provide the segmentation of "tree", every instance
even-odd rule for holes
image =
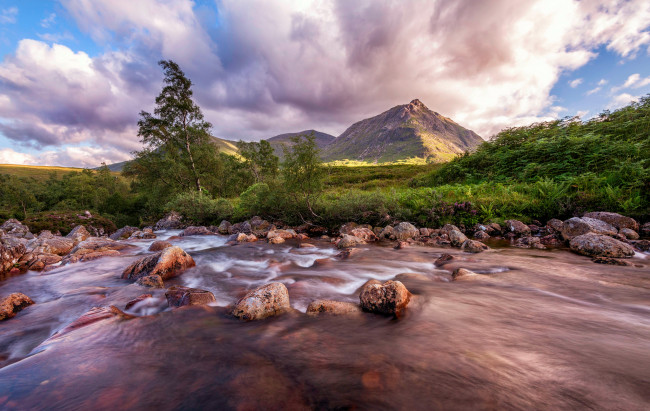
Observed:
[[[203,189],[200,179],[200,174],[195,159],[195,151],[202,145],[210,144],[210,132],[211,124],[205,120],[198,105],[192,100],[193,91],[191,89],[192,83],[176,63],[170,60],[163,60],[158,63],[164,70],[164,86],[161,92],[155,99],[156,107],[153,115],[142,110],[140,115],[138,135],[143,143],[147,145],[150,151],[146,153],[165,151],[164,155],[172,157],[166,160],[173,160],[173,155],[178,155],[181,162],[187,164],[193,184],[200,193]],[[177,173],[177,179],[181,173]]]
[[[314,217],[319,217],[313,210],[315,202],[322,193],[322,182],[325,174],[325,170],[319,155],[319,151],[316,145],[313,133],[310,135],[303,135],[292,137],[291,140],[293,144],[289,147],[284,146],[284,160],[282,164],[282,174],[284,186],[287,192],[294,200],[299,207],[305,206],[309,212]]]
[[[248,142],[238,141],[237,146],[240,154],[244,160],[244,165],[252,175],[255,183],[268,182],[277,178],[279,170],[279,158],[274,154],[274,150],[268,141],[262,140],[259,142]]]

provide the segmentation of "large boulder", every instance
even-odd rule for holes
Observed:
[[[105,238],[90,237],[86,240],[79,243],[71,250],[69,254],[64,257],[62,264],[75,263],[81,261],[88,261],[107,256],[116,256],[120,255],[122,250],[133,248],[135,246]]]
[[[513,233],[517,236],[530,236],[531,232],[530,227],[520,221],[516,220],[505,220],[506,231]]]
[[[71,239],[74,243],[75,245],[82,241],[83,241],[87,239],[92,236],[91,235],[85,227],[86,226],[81,225],[77,225],[77,226],[73,228],[71,232],[66,236],[66,238]]]
[[[123,271],[122,278],[127,279],[136,280],[142,277],[153,275],[159,275],[164,281],[175,276],[182,271],[188,268],[195,266],[195,263],[191,256],[179,247],[173,246],[155,254],[144,257],[136,261]]]
[[[639,239],[639,234],[635,231],[631,229],[627,228],[621,228],[619,232],[621,234],[627,239],[631,240],[635,240]]]
[[[60,255],[66,255],[74,248],[75,242],[73,239],[56,236],[40,236],[37,238],[30,241],[27,245],[30,250],[35,253],[44,253]]]
[[[309,304],[307,311],[307,315],[318,315],[322,314],[339,315],[353,315],[361,313],[361,309],[359,305],[354,303],[329,300],[316,300]]]
[[[485,244],[479,241],[474,240],[470,240],[468,239],[462,244],[461,249],[466,252],[473,253],[479,253],[484,251],[489,250],[489,247]]]
[[[216,302],[216,299],[213,293],[205,290],[180,286],[171,286],[165,293],[168,304],[171,307],[178,307],[190,305],[204,305]]]
[[[0,226],[0,230],[4,231],[6,235],[20,238],[31,239],[35,237],[30,231],[28,227],[17,220],[12,218],[7,220]]]
[[[232,311],[232,315],[243,320],[257,320],[280,314],[291,310],[288,291],[285,285],[279,282],[275,282],[257,288],[249,292],[236,303]]]
[[[12,269],[26,252],[26,248],[24,243],[13,237],[0,237],[0,274],[8,271]]]
[[[34,271],[40,271],[44,269],[48,266],[58,263],[62,260],[61,256],[55,254],[30,252],[26,254],[22,257],[20,261],[20,265]]]
[[[144,228],[143,230],[139,230],[131,234],[128,239],[130,240],[147,239],[154,239],[158,236],[152,232],[154,231],[150,228]]]
[[[401,282],[390,280],[380,285],[375,283],[369,284],[363,288],[360,294],[360,304],[363,310],[365,311],[387,315],[392,315],[399,316],[410,302],[411,294]]]
[[[452,280],[455,281],[464,280],[462,281],[469,280],[473,280],[478,279],[482,277],[481,275],[467,269],[463,268],[457,268],[452,274]]]
[[[644,223],[641,227],[639,232],[641,236],[646,237],[650,237],[650,222]]]
[[[449,235],[451,231],[455,230],[457,231],[461,231],[457,226],[450,224],[445,224],[439,231],[439,235]]]
[[[108,237],[112,240],[119,240],[128,239],[131,235],[140,230],[136,227],[126,226],[117,230],[117,231]]]
[[[0,321],[14,317],[16,313],[28,306],[35,303],[30,298],[25,295],[21,293],[14,293],[3,299],[0,302]]]
[[[560,233],[564,222],[558,219],[552,219],[547,222],[547,223],[546,227],[548,232],[551,233]]]
[[[613,236],[618,233],[617,229],[613,226],[601,220],[595,219],[588,217],[579,218],[577,217],[573,217],[564,222],[560,231],[564,240],[570,240],[575,237],[585,234],[590,233]]]
[[[639,225],[637,221],[632,218],[621,215],[617,213],[607,212],[589,212],[591,213],[586,213],[583,217],[591,218],[603,221],[613,226],[619,230],[625,228],[636,231],[640,230],[639,229]]]
[[[136,282],[136,284],[144,287],[157,288],[162,288],[164,287],[164,283],[160,275],[147,275],[149,276],[144,276],[139,278]]]
[[[539,237],[535,237],[530,236],[518,238],[515,242],[515,247],[520,248],[531,248],[543,249],[547,248],[542,244],[542,239]]]
[[[217,229],[218,233],[224,235],[229,234],[229,230],[232,225],[231,223],[223,219]]]
[[[345,234],[344,234],[341,239],[338,240],[337,244],[336,244],[339,249],[354,247],[361,245],[366,244],[366,242],[360,238],[351,235]]]
[[[230,226],[228,230],[229,234],[236,234],[241,233],[250,234],[252,233],[252,229],[251,225],[248,221],[244,221],[244,222],[237,223]]]
[[[588,233],[571,238],[570,249],[578,253],[589,256],[597,256],[619,258],[632,257],[635,253],[634,248],[628,244],[608,236],[594,233]]]
[[[450,240],[452,245],[457,247],[461,247],[468,239],[460,230],[456,229],[451,229],[453,230],[448,231],[449,240]]]
[[[373,242],[378,240],[378,238],[373,231],[365,227],[358,227],[356,228],[355,228],[350,231],[352,236],[356,237],[366,242]]]
[[[393,235],[396,240],[406,240],[414,238],[419,236],[419,231],[416,227],[411,224],[407,222],[402,222],[393,227]]]
[[[297,233],[292,229],[276,229],[274,230],[270,230],[267,234],[267,239],[270,240],[278,237],[286,240],[287,239],[297,238]]]
[[[394,232],[394,227],[389,225],[382,229],[378,235],[381,238],[391,239],[395,239]]]
[[[251,227],[251,231],[255,236],[260,237],[266,237],[270,230],[275,229],[274,225],[258,216],[254,216],[248,221]]]
[[[149,251],[156,252],[164,250],[166,248],[172,247],[172,244],[167,241],[159,240],[153,242],[148,249]]]
[[[154,226],[154,230],[159,230],[178,229],[184,226],[183,222],[183,218],[179,212],[172,211],[159,220]]]
[[[214,233],[204,226],[190,226],[186,228],[178,235],[181,236],[186,236],[207,235],[213,235]]]

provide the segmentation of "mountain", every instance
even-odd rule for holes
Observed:
[[[266,139],[274,149],[277,156],[281,158],[283,157],[283,146],[288,145],[292,145],[291,138],[295,136],[304,135],[309,135],[313,134],[315,138],[315,142],[318,148],[322,150],[336,139],[334,136],[314,130],[306,130],[299,132],[282,134]]]
[[[447,161],[460,154],[477,146],[484,141],[479,135],[461,126],[450,119],[430,110],[416,98],[408,104],[396,106],[374,117],[357,122],[323,149],[322,156],[325,161],[343,160],[347,159],[380,163],[416,158],[424,158],[429,161],[440,162]]]

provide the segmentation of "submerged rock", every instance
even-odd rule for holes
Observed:
[[[387,315],[392,315],[399,316],[407,306],[411,298],[411,294],[401,282],[389,280],[380,285],[375,283],[369,284],[362,289],[360,296],[360,303],[363,310],[365,311]]]
[[[172,247],[172,244],[167,241],[159,240],[153,242],[148,249],[149,251],[153,251],[155,252],[163,250],[166,248]]]
[[[452,273],[452,277],[453,281],[478,279],[481,275],[467,269],[463,268],[458,268]]]
[[[597,256],[619,258],[624,258],[633,256],[635,253],[633,247],[627,244],[608,236],[594,233],[588,233],[572,238],[570,242],[570,248],[577,253],[589,256]]]
[[[484,251],[489,250],[489,247],[485,244],[479,241],[474,240],[470,240],[468,239],[462,244],[461,249],[464,251],[471,253],[479,253]]]
[[[283,313],[291,309],[290,304],[288,291],[285,285],[279,282],[275,282],[257,288],[249,292],[236,303],[232,311],[232,315],[243,320],[258,320]]]
[[[13,293],[8,296],[0,301],[0,320],[8,319],[13,317],[20,311],[30,305],[35,303],[27,296],[21,293]]]
[[[612,265],[625,266],[632,265],[626,261],[619,259],[608,257],[596,256],[598,257],[593,257],[592,260],[594,263]]]
[[[452,255],[448,254],[442,254],[439,258],[435,260],[434,265],[438,267],[442,266],[451,262],[457,259],[457,258]]]
[[[206,290],[199,289],[181,286],[171,286],[166,292],[165,294],[169,307],[178,307],[190,305],[204,305],[216,302],[216,299],[213,293]]]
[[[128,310],[138,303],[146,299],[151,298],[152,298],[152,294],[143,294],[130,301],[125,305],[125,310]]]
[[[307,310],[307,314],[312,315],[328,314],[333,315],[351,315],[360,314],[362,311],[359,305],[354,303],[329,300],[316,300],[309,304]]]
[[[149,276],[144,276],[139,278],[136,282],[136,284],[141,286],[155,288],[164,288],[164,283],[162,277],[159,275],[147,275]]]
[[[591,212],[585,214],[583,218],[585,217],[600,220],[613,226],[619,230],[625,228],[635,231],[639,231],[639,225],[637,221],[632,218],[621,215],[617,213],[609,212]]]
[[[195,263],[191,256],[179,247],[174,246],[166,248],[162,251],[155,254],[144,257],[136,261],[123,271],[122,278],[127,279],[136,280],[142,277],[153,275],[158,275],[164,280],[168,279],[176,275],[186,269],[195,266]]]
[[[616,228],[609,224],[601,220],[585,217],[581,218],[573,217],[564,222],[561,229],[561,234],[564,240],[570,240],[575,237],[590,233],[612,236],[616,235],[618,232]]]

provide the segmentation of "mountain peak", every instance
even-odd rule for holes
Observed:
[[[418,99],[416,98],[417,99],[413,99],[409,104],[409,105],[414,106],[420,106],[425,107],[423,103]]]

